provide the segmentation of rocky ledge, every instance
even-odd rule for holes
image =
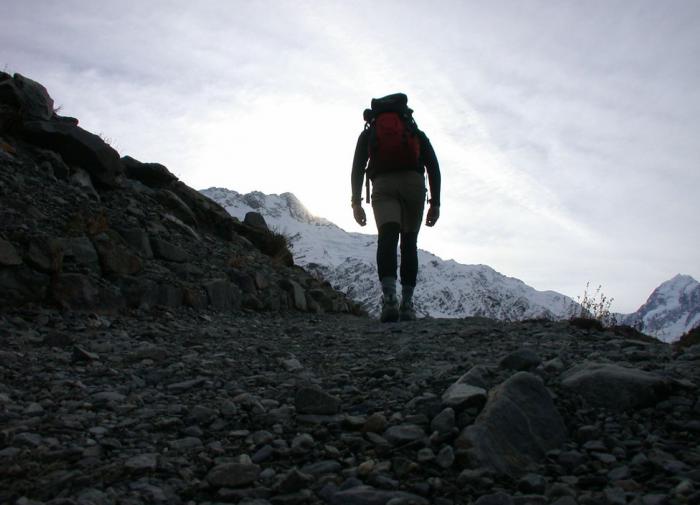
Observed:
[[[606,330],[563,322],[532,321],[509,324],[486,319],[430,320],[384,325],[353,315],[289,313],[267,314],[246,310],[233,314],[184,308],[176,311],[160,308],[110,316],[54,310],[12,310],[0,315],[0,502],[14,504],[213,504],[217,503],[370,505],[447,504],[688,504],[700,502],[700,403],[698,399],[700,345],[678,350],[627,329]]]

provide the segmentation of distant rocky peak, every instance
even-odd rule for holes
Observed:
[[[259,191],[254,191],[244,194],[223,188],[208,188],[201,192],[220,203],[225,207],[237,207],[244,206],[259,213],[265,217],[278,219],[290,218],[300,223],[326,226],[331,224],[328,220],[314,216],[293,193],[287,192],[280,194],[266,194]]]
[[[700,287],[700,283],[690,276],[682,274],[678,274],[657,287],[652,293],[645,304],[645,306],[656,305],[660,303],[667,304],[671,302],[683,303],[696,290]]]

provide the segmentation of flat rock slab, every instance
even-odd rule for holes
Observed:
[[[401,445],[401,444],[414,442],[425,438],[425,432],[422,427],[414,424],[401,424],[403,425],[392,426],[387,429],[384,434],[384,438],[394,445]]]
[[[593,406],[602,407],[617,411],[626,410],[632,408],[641,408],[654,405],[668,396],[670,389],[670,381],[658,375],[638,369],[624,367],[612,364],[588,363],[571,368],[561,376],[561,383],[564,388],[575,391],[586,399]]]
[[[212,486],[219,487],[237,487],[249,484],[255,481],[258,477],[260,473],[260,467],[254,464],[238,463],[227,463],[216,466],[209,471],[206,479]]]
[[[506,369],[522,371],[527,371],[536,368],[541,362],[541,358],[533,351],[529,349],[520,349],[507,355],[499,362],[499,366]]]
[[[337,413],[340,405],[339,399],[327,393],[319,388],[311,387],[303,387],[296,391],[295,400],[295,406],[299,414],[326,415],[332,415]]]
[[[430,503],[424,498],[407,492],[381,490],[368,486],[362,485],[335,493],[330,500],[331,505],[385,505],[390,502],[409,503],[413,505],[427,505]]]
[[[541,460],[548,450],[559,448],[566,438],[566,431],[563,421],[542,381],[536,376],[527,372],[518,372],[492,391],[486,405],[474,424],[464,429],[456,443],[458,447],[468,449],[479,464],[500,474],[517,475],[523,472],[529,464]]]

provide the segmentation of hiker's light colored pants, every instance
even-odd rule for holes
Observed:
[[[424,175],[416,171],[406,171],[402,172],[395,172],[379,175],[374,178],[371,199],[371,203],[377,227],[379,228],[386,223],[393,222],[401,224],[401,232],[418,232],[421,225],[426,196],[426,191]]]

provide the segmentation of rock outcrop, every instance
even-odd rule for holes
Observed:
[[[214,202],[180,181],[160,163],[143,163],[129,156],[122,157],[100,137],[81,129],[76,119],[59,117],[53,110],[53,101],[43,86],[22,76],[0,73],[0,304],[5,306],[48,305],[70,309],[106,312],[163,306],[173,309],[187,308],[226,311],[239,310],[335,312],[358,312],[357,306],[342,294],[294,265],[286,238],[256,223],[241,223]]]

